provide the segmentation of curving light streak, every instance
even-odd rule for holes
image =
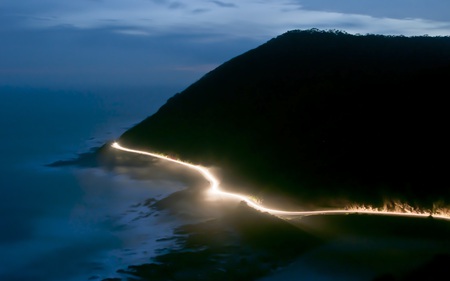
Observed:
[[[250,206],[260,211],[282,216],[307,216],[312,215],[335,214],[341,214],[360,213],[380,215],[400,216],[411,217],[430,217],[450,220],[450,216],[444,215],[434,215],[426,213],[415,213],[411,212],[407,213],[403,212],[387,211],[356,209],[349,210],[343,209],[327,210],[305,211],[289,211],[266,208],[258,204],[245,195],[227,192],[220,190],[218,180],[207,168],[178,160],[160,154],[127,148],[122,146],[115,141],[111,146],[116,149],[132,153],[154,157],[182,165],[197,171],[210,183],[210,192],[219,195],[237,199],[245,202]]]

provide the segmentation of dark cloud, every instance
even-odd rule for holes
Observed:
[[[213,3],[221,7],[232,8],[236,8],[237,6],[233,3],[218,1],[217,0],[215,1],[210,1]]]
[[[186,6],[183,3],[179,2],[173,2],[168,5],[169,9],[178,9],[183,8]]]
[[[84,0],[63,3],[57,0],[23,1],[5,0],[0,3],[0,84],[17,84],[25,83],[40,86],[53,83],[81,85],[104,84],[116,84],[149,85],[153,83],[184,84],[194,81],[204,74],[205,65],[217,65],[288,30],[313,28],[330,29],[341,29],[350,33],[411,34],[447,35],[450,31],[448,22],[436,22],[432,19],[450,19],[450,2],[443,0],[432,0],[425,2],[417,0],[399,0],[394,3],[383,0],[293,0],[282,2],[275,0],[234,2],[218,0],[182,2],[178,0],[138,0],[130,2],[118,0]],[[405,18],[418,18],[412,21]]]
[[[196,9],[192,10],[193,15],[194,14],[198,14],[205,13],[209,11],[210,11],[210,9],[206,9],[198,8],[200,9]]]
[[[148,36],[134,36],[140,29],[130,26],[120,26],[116,24],[112,27],[93,29],[81,29],[70,27],[61,27],[49,29],[23,30],[16,30],[4,31],[0,33],[2,38],[9,38],[0,44],[0,85],[27,85],[44,86],[53,85],[81,87],[106,86],[124,86],[177,85],[183,87],[195,81],[208,71],[205,65],[215,66],[259,43],[248,40],[231,40],[226,43],[221,40],[208,41],[209,35],[193,35],[182,30],[178,33]]]

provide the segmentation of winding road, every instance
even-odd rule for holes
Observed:
[[[155,153],[123,147],[118,142],[114,142],[111,146],[114,148],[122,151],[154,157],[182,165],[194,170],[201,174],[210,184],[210,192],[219,195],[237,199],[241,201],[245,201],[248,205],[260,211],[280,216],[308,216],[313,215],[336,214],[352,214],[350,213],[398,216],[413,217],[430,217],[448,220],[450,220],[450,215],[445,215],[424,213],[404,212],[369,210],[361,208],[349,209],[322,210],[308,211],[289,211],[267,208],[257,203],[248,197],[244,195],[224,191],[219,188],[219,181],[207,168],[167,157],[163,155]]]

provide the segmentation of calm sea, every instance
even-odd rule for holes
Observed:
[[[154,250],[163,246],[153,241],[171,234],[175,222],[155,216],[146,217],[138,215],[149,211],[142,204],[145,199],[161,197],[180,188],[180,183],[172,182],[135,181],[123,175],[118,175],[101,169],[68,167],[50,168],[45,165],[56,161],[74,158],[79,153],[86,152],[116,138],[128,128],[155,112],[177,90],[168,88],[99,90],[90,92],[79,92],[26,88],[0,87],[0,280],[59,280],[69,281],[88,280],[100,280],[104,278],[117,276],[116,270],[130,265],[147,261]]]

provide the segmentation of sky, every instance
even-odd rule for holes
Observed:
[[[91,89],[105,87],[124,88],[169,87],[181,90],[224,62],[264,43],[288,30],[313,28],[341,30],[353,34],[365,34],[450,36],[450,1],[445,0],[239,0],[90,0],[0,0],[0,85],[46,87],[62,89]]]

